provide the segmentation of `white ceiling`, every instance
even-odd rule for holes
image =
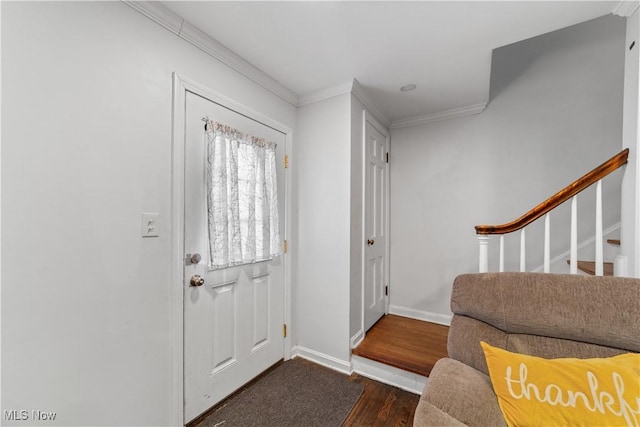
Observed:
[[[379,111],[391,122],[409,118],[427,116],[440,112],[488,102],[491,56],[492,49],[611,13],[619,1],[432,1],[278,2],[186,1],[181,2],[161,2],[169,9],[298,95],[304,95],[346,83],[356,78]],[[409,83],[417,84],[417,90],[401,93],[400,87]]]

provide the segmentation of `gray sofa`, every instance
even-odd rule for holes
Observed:
[[[569,357],[585,358],[606,357],[631,352],[640,353],[640,279],[532,273],[484,273],[458,276],[454,282],[451,300],[452,319],[448,339],[448,357],[437,362],[429,377],[415,413],[414,426],[506,426],[490,381],[480,340],[510,351],[548,358]]]

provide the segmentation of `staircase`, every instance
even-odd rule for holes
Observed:
[[[593,261],[578,261],[577,269],[581,271],[590,275],[596,275],[596,263]],[[604,265],[603,276],[613,276],[614,265],[613,262],[605,262]],[[570,260],[567,260],[567,264],[571,265],[570,264]]]
[[[602,180],[611,173],[625,165],[628,161],[629,149],[625,149],[602,164],[581,177],[518,218],[508,223],[497,225],[479,225],[475,227],[479,245],[479,272],[489,272],[489,252],[488,248],[490,237],[497,234],[500,238],[499,259],[499,272],[504,271],[504,235],[520,232],[520,271],[526,271],[526,227],[532,223],[544,217],[544,264],[543,271],[549,274],[551,265],[550,244],[550,213],[565,202],[571,200],[570,247],[568,264],[571,274],[578,274],[578,270],[591,274],[601,276],[614,274],[613,262],[605,262],[603,257],[604,249],[602,215]],[[595,215],[596,219],[595,230],[595,261],[578,261],[577,225],[577,194],[594,185],[596,190]],[[607,243],[620,246],[620,239],[609,239]]]
[[[596,265],[595,261],[578,261],[577,269],[589,275],[596,275]],[[604,276],[614,276],[614,262],[604,262]],[[620,245],[620,239],[608,239],[607,242],[608,244],[618,246]],[[567,264],[571,265],[570,264],[570,260],[567,260]]]

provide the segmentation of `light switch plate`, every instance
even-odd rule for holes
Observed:
[[[142,213],[142,237],[158,237],[160,232],[159,223],[159,213]]]

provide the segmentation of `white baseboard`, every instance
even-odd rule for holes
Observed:
[[[299,346],[294,346],[291,352],[291,357],[293,358],[300,357],[305,359],[348,375],[352,374],[351,363],[319,352],[311,349]]]
[[[365,330],[361,329],[350,339],[351,349],[355,348],[363,341],[365,337],[364,331]]]
[[[363,376],[401,389],[419,395],[421,395],[428,379],[427,377],[390,366],[368,359],[353,355],[351,364],[353,371]]]
[[[329,368],[344,374],[350,375],[355,372],[363,376],[401,389],[416,394],[420,396],[427,381],[427,377],[390,366],[368,359],[357,356],[352,356],[350,363],[334,357],[300,346],[294,346],[291,351],[292,358],[299,357]]]
[[[451,315],[447,315],[419,310],[414,309],[395,305],[389,305],[389,314],[392,314],[438,324],[449,326],[451,322]]]

